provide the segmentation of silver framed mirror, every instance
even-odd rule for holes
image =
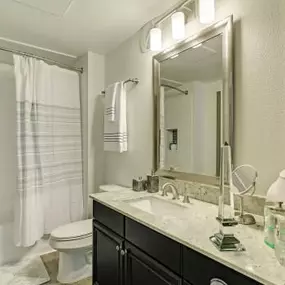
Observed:
[[[233,51],[233,15],[202,30],[198,33],[161,52],[153,57],[153,87],[154,109],[154,149],[153,168],[159,176],[164,176],[214,185],[218,185],[220,173],[220,153],[221,145],[225,143],[230,145],[233,149]]]

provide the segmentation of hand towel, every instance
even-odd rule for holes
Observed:
[[[105,109],[104,111],[106,115],[106,117],[109,121],[113,122],[115,121],[116,111],[116,100],[117,94],[119,97],[120,87],[120,82],[117,82],[113,84],[108,86],[106,90],[105,99]]]
[[[124,82],[119,82],[117,86],[117,90],[115,98],[115,117],[114,121],[109,121],[108,115],[109,114],[105,113],[104,118],[104,151],[110,151],[122,153],[128,150],[127,124],[127,115],[126,96],[126,92]]]

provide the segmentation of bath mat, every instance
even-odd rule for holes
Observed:
[[[34,257],[30,259],[25,259],[15,264],[2,266],[0,268],[0,284],[3,285],[40,285],[49,282],[50,278],[46,269],[40,257]]]
[[[41,256],[43,262],[50,277],[50,281],[44,284],[47,285],[59,285],[61,284],[57,281],[58,265],[58,256],[59,258],[58,252],[53,252]],[[92,277],[90,277],[71,284],[69,285],[92,285]]]

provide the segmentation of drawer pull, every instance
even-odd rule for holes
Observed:
[[[211,280],[210,285],[228,285],[228,284],[221,280],[216,278],[215,278]]]
[[[118,250],[119,252],[120,248],[117,244],[116,249],[117,252]]]

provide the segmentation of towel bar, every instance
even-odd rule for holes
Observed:
[[[139,79],[137,78],[130,78],[126,80],[125,79],[124,84],[125,84],[129,82],[131,82],[137,84],[139,83]],[[102,91],[101,94],[104,95],[105,95],[105,91]]]

